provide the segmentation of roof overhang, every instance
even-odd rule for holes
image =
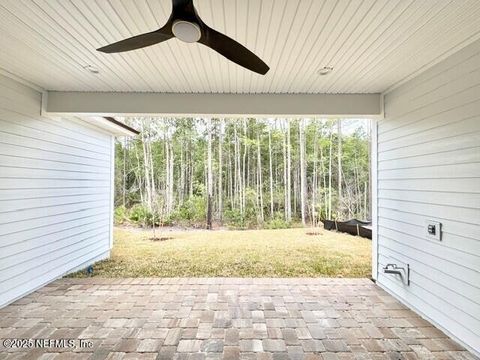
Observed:
[[[134,136],[139,134],[141,133],[137,130],[119,121],[112,117],[103,117],[103,119],[107,121],[106,125],[110,126],[113,129],[119,134],[126,136]]]
[[[383,117],[382,94],[260,94],[256,95],[244,94],[181,94],[159,93],[129,93],[107,92],[64,92],[50,91],[44,94],[43,110],[46,115],[61,116],[67,115],[88,116],[230,116],[249,116],[253,117],[276,116],[292,117],[297,116],[307,116],[369,118],[378,118]]]
[[[135,136],[139,134],[139,131],[127,125],[122,123],[111,117],[93,116],[82,116],[77,118],[83,121],[105,131],[115,136]]]

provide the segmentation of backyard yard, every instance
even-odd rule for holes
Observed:
[[[164,230],[156,236],[161,240],[152,240],[152,232],[136,228],[123,228],[117,227],[114,234],[114,244],[110,259],[95,264],[93,276],[110,277],[297,277],[368,277],[371,273],[371,241],[359,237],[317,229],[296,228],[292,229],[235,231],[231,230],[210,231],[206,230]],[[87,276],[84,271],[72,275],[78,277]]]

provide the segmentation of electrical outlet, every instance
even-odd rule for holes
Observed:
[[[426,230],[426,236],[428,239],[432,239],[440,241],[442,240],[442,228],[441,223],[433,220],[426,220],[425,224]]]

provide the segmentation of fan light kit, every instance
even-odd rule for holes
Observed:
[[[173,23],[172,27],[172,31],[176,38],[183,41],[187,43],[193,43],[199,41],[201,37],[201,31],[198,25],[194,23],[179,20]]]
[[[319,75],[323,76],[329,74],[332,70],[333,72],[333,67],[329,67],[325,66],[327,67],[322,67],[322,68],[318,70],[318,75]]]
[[[157,30],[151,32],[138,35],[103,47],[96,50],[106,53],[115,53],[129,51],[146,47],[163,42],[175,37],[182,41],[189,43],[197,42],[209,47],[228,59],[243,67],[259,74],[264,75],[269,71],[269,67],[256,55],[238,42],[215,30],[206,25],[199,16],[193,4],[193,0],[172,0],[172,13],[164,26]]]

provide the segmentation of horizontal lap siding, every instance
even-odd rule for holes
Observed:
[[[78,121],[45,118],[40,116],[41,94],[12,80],[0,76],[0,306],[10,302],[43,285],[83,265],[107,256],[110,250],[111,152],[111,136]]]
[[[378,283],[440,326],[475,351],[480,353],[480,42],[479,40],[414,79],[385,95],[385,118],[378,125],[378,238],[379,268]],[[398,277],[381,273],[386,263],[409,264],[411,269],[411,286],[404,285]],[[443,227],[443,241],[426,239],[425,221],[429,219],[440,221]]]

